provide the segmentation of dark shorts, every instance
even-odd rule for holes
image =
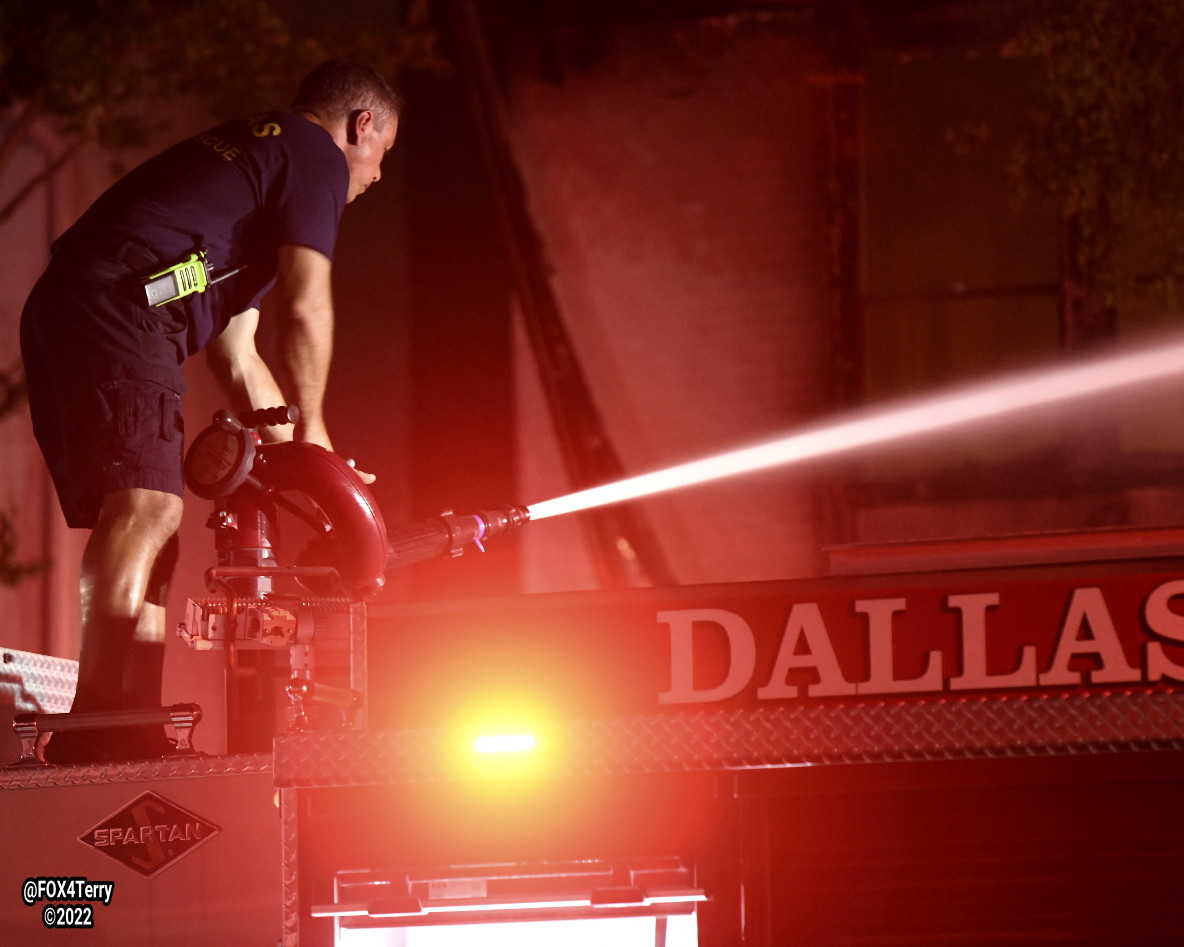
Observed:
[[[105,495],[127,488],[147,488],[181,496],[184,435],[182,417],[184,316],[175,306],[157,311],[134,303],[127,291],[128,277],[135,278],[130,266],[108,263],[68,266],[56,260],[32,291],[22,316],[21,341],[34,433],[48,465],[69,527],[93,527]]]

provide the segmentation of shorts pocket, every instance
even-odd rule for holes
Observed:
[[[180,442],[183,436],[182,398],[179,393],[153,382],[135,379],[124,379],[104,383],[102,390],[115,440],[134,452],[138,448],[144,448],[161,441],[167,443]]]

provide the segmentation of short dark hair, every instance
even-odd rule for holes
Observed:
[[[369,65],[354,59],[341,58],[324,62],[313,69],[300,84],[291,108],[311,111],[326,119],[344,119],[358,110],[369,109],[375,113],[377,128],[383,128],[389,120],[399,118],[403,102],[387,81]]]

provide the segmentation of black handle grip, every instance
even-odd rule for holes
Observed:
[[[299,410],[296,405],[251,410],[238,418],[245,427],[254,428],[277,425],[294,424],[299,420]]]
[[[430,519],[421,522],[410,524],[390,531],[388,535],[388,553],[387,568],[400,567],[429,559],[448,555],[452,548],[452,532],[441,519]]]

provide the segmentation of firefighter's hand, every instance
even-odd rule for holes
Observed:
[[[363,483],[368,485],[374,483],[376,480],[376,475],[370,474],[357,469],[356,464],[353,458],[346,458],[346,463],[351,467],[362,481]]]

